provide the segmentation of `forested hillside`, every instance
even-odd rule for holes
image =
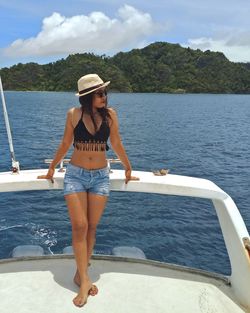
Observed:
[[[129,52],[121,52],[112,57],[94,55],[89,53],[69,55],[67,58],[49,64],[41,65],[34,63],[22,64],[20,63],[9,68],[2,68],[0,72],[5,90],[36,90],[59,91],[76,91],[77,87],[76,83],[79,77],[88,73],[97,73],[105,80],[112,80],[111,89],[118,92],[161,92],[180,93],[184,92],[191,93],[250,93],[250,63],[236,63],[230,62],[222,53],[209,51],[193,50],[189,48],[184,48],[177,44],[171,44],[163,42],[157,42],[141,49],[134,49]]]

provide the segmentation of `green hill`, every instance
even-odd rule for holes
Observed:
[[[140,49],[134,49],[129,52],[121,52],[112,57],[100,56],[88,53],[70,55],[65,59],[44,65],[34,63],[22,64],[20,63],[9,68],[2,68],[0,72],[5,90],[36,90],[59,91],[77,91],[76,82],[78,78],[87,73],[98,73],[103,79],[112,81],[111,90],[119,92],[147,92],[194,93],[250,93],[250,63],[234,63],[229,61],[222,53],[218,52],[195,50],[188,48],[184,48],[177,44],[171,44],[164,42],[157,42]]]

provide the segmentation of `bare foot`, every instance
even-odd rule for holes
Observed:
[[[80,277],[78,270],[76,272],[73,280],[77,286],[78,284],[79,288],[81,286],[81,282]],[[98,293],[98,289],[96,285],[92,284],[92,285],[89,291],[89,295],[94,296]]]
[[[98,291],[98,289],[96,285],[92,284],[91,289],[89,291],[89,295],[93,296],[97,295]]]
[[[92,285],[90,281],[88,279],[86,282],[81,285],[78,295],[73,299],[73,303],[77,306],[80,307],[84,306],[87,302],[88,295]]]

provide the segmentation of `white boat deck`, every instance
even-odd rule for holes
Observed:
[[[89,269],[91,279],[99,287],[99,293],[95,297],[89,296],[87,304],[82,308],[75,307],[72,301],[79,289],[72,281],[75,271],[75,261],[72,256],[57,256],[33,257],[20,259],[0,260],[0,307],[1,313],[48,313],[71,313],[83,310],[87,313],[134,313],[148,313],[203,313],[207,312],[230,313],[248,312],[237,304],[230,286],[225,278],[207,273],[189,270],[181,267],[145,260],[137,260],[107,256],[95,256]]]

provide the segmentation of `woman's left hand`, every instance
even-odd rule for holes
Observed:
[[[131,176],[131,174],[132,170],[128,169],[126,170],[125,171],[125,176],[126,176],[125,180],[125,184],[129,183],[128,182],[128,181],[133,180],[141,180],[137,177]]]

